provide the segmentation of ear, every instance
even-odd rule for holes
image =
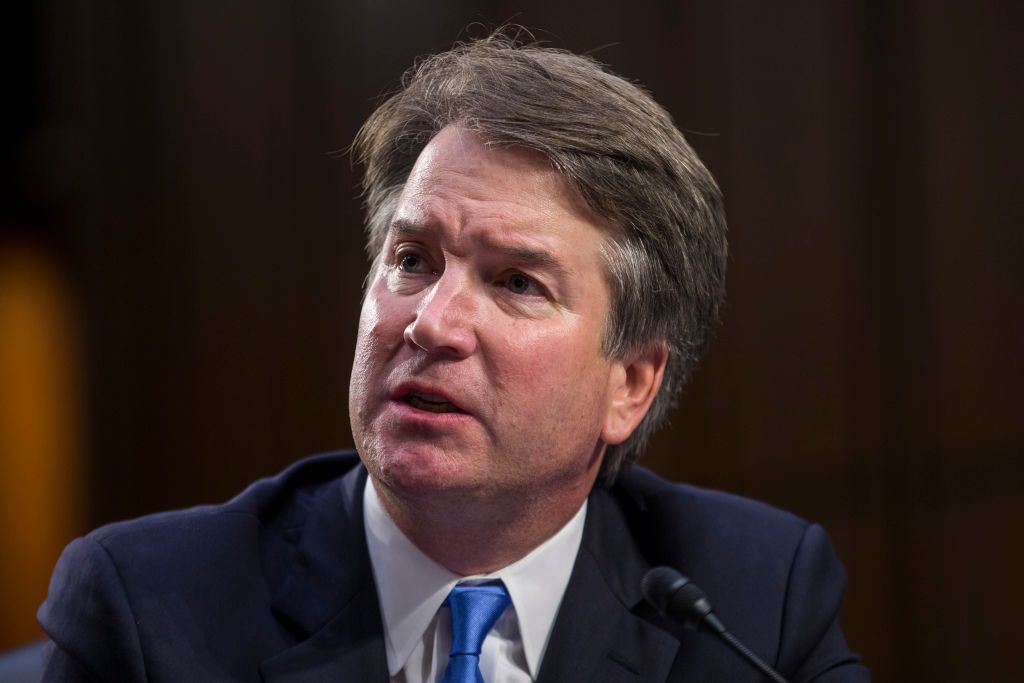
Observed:
[[[627,358],[613,360],[614,366],[610,377],[609,392],[609,404],[601,437],[604,442],[611,445],[622,443],[630,436],[645,416],[661,385],[668,357],[668,351],[664,342],[659,341],[651,344]]]

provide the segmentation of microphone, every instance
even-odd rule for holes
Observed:
[[[674,569],[662,566],[653,568],[646,573],[641,582],[641,590],[646,601],[662,615],[681,622],[686,627],[695,631],[703,627],[710,630],[724,641],[748,662],[776,683],[787,683],[785,679],[733,636],[715,614],[712,606],[706,595],[697,585]]]

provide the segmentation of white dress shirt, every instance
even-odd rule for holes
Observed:
[[[553,536],[518,561],[492,574],[463,577],[449,571],[422,553],[398,528],[383,508],[372,481],[368,478],[363,497],[365,532],[383,620],[388,669],[392,683],[432,683],[440,678],[447,664],[451,638],[449,610],[441,606],[454,584],[502,580],[508,590],[512,602],[485,638],[480,656],[480,669],[486,683],[531,683],[536,680],[558,610],[581,542],[586,511],[586,500],[572,519]]]

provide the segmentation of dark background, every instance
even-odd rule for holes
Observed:
[[[3,549],[1,649],[40,636],[31,616],[61,545],[97,524],[162,509],[220,500],[307,453],[350,445],[346,398],[364,264],[356,172],[329,152],[347,147],[359,125],[417,55],[437,51],[508,19],[536,28],[537,38],[596,57],[647,86],[669,110],[723,186],[732,233],[728,301],[714,347],[645,462],[666,476],[758,497],[827,526],[851,576],[843,622],[849,639],[882,681],[1024,681],[1019,642],[1024,600],[1023,362],[1020,47],[1024,2],[765,2],[593,0],[587,3],[340,0],[333,2],[28,2],[3,10],[4,123],[0,271],[0,479]]]

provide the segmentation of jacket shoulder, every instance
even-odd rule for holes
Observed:
[[[286,529],[302,525],[309,509],[327,488],[338,485],[341,479],[359,464],[358,455],[353,451],[338,451],[313,456],[297,461],[276,475],[255,481],[235,497],[223,503],[202,505],[152,514],[133,519],[111,523],[98,528],[88,534],[87,538],[110,550],[132,544],[135,539],[165,537],[170,534],[197,538],[225,526],[230,527],[240,524],[254,524],[263,529]]]
[[[720,564],[742,570],[747,563],[753,562],[762,567],[766,558],[774,558],[787,568],[797,547],[811,524],[798,516],[761,502],[724,492],[668,481],[643,468],[634,467],[623,474],[611,491],[630,521],[630,526],[649,560],[677,566],[699,564],[696,558],[729,557]]]
[[[728,493],[669,482],[642,468],[633,468],[625,473],[611,490],[642,555],[649,564],[672,566],[701,586],[724,621],[738,637],[792,680],[867,681],[867,672],[847,648],[837,621],[846,585],[846,574],[823,528],[770,505]]]
[[[286,635],[272,618],[271,599],[293,557],[307,521],[317,506],[335,506],[344,496],[341,489],[346,482],[355,490],[358,460],[354,452],[338,452],[301,460],[274,477],[260,480],[226,503],[165,512],[107,525],[67,545],[54,571],[47,598],[40,608],[37,619],[55,646],[48,665],[48,680],[61,678],[62,667],[72,666],[97,680],[147,680],[144,662],[153,658],[170,661],[183,672],[188,666],[200,666],[200,660],[180,657],[182,652],[205,652],[209,642],[223,642],[224,633],[248,644],[236,652],[234,667],[250,666],[244,652],[280,649]],[[178,679],[200,680],[183,674]]]

